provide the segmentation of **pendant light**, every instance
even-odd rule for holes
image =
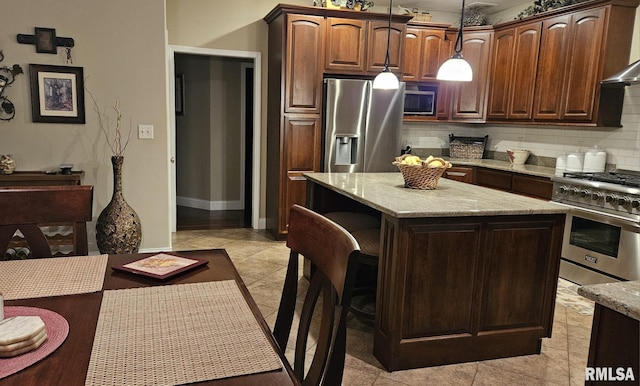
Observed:
[[[386,54],[384,68],[382,72],[376,76],[373,82],[373,89],[399,89],[399,83],[398,79],[394,73],[390,71],[389,66],[390,59],[389,54],[390,38],[392,15],[392,0],[390,0],[389,5],[389,13],[388,34]]]
[[[472,80],[473,72],[471,67],[461,54],[463,43],[464,10],[465,6],[465,0],[462,0],[461,20],[459,29],[454,48],[455,52],[451,58],[444,63],[440,67],[435,79],[449,81],[463,81],[467,82]]]

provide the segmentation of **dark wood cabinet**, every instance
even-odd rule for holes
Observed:
[[[532,113],[534,92],[540,40],[541,22],[535,22],[495,31],[493,46],[493,57],[491,71],[491,81],[489,89],[489,98],[487,115],[488,119],[532,119]]]
[[[383,240],[376,304],[376,328],[374,334],[374,354],[389,371],[459,362],[473,361],[491,358],[497,351],[502,356],[539,353],[541,338],[550,336],[551,332],[564,220],[564,215],[409,219],[395,219],[383,214],[382,224]]]
[[[406,26],[402,23],[392,23],[390,30],[387,22],[376,20],[367,20],[330,17],[327,20],[327,40],[325,58],[325,72],[330,73],[366,75],[376,75],[384,69],[387,46],[387,38],[389,33],[389,67],[391,71],[399,75],[403,60],[405,30]]]
[[[474,167],[454,166],[444,171],[442,177],[466,183],[475,184],[475,178]]]
[[[317,16],[295,15],[288,15],[287,20],[286,52],[285,73],[285,89],[284,96],[286,113],[305,113],[320,114],[322,107],[322,78],[321,73],[322,53],[321,49],[324,45],[324,18]]]
[[[389,30],[388,22],[378,21],[368,21],[368,27],[367,50],[367,64],[366,69],[369,74],[378,75],[384,68],[387,47],[388,33],[389,35],[389,69],[399,77],[401,76],[403,66],[405,39],[406,24],[400,23],[392,23]]]
[[[622,368],[624,372],[620,379],[612,379],[604,380],[601,375],[597,377],[592,373],[586,380],[585,385],[600,385],[637,384],[640,371],[640,321],[618,312],[599,303],[595,303],[587,366],[593,371],[609,368],[613,370],[613,377],[617,377],[616,370]],[[627,375],[630,368],[634,376],[633,381]]]
[[[473,69],[473,80],[470,82],[461,82],[454,87],[453,96],[453,106],[451,114],[452,120],[461,120],[482,122],[486,120],[486,110],[485,106],[487,91],[487,83],[490,60],[490,53],[493,35],[492,30],[484,31],[470,31],[463,35],[463,49],[462,53]]]
[[[64,185],[81,185],[84,172],[82,171],[74,171],[70,174],[65,175],[60,173],[50,174],[40,171],[15,171],[10,174],[0,174],[0,186],[41,186]]]
[[[435,81],[439,66],[449,57],[449,44],[445,42],[445,33],[447,25],[435,26],[408,25],[406,33],[405,40],[403,71],[403,80],[407,82],[414,81]]]
[[[325,59],[325,70],[328,72],[364,72],[366,67],[365,61],[366,57],[366,37],[367,33],[365,20],[358,20],[332,17],[327,19],[327,39]]]
[[[306,205],[306,179],[302,173],[321,171],[323,91],[323,78],[325,74],[372,77],[382,70],[386,54],[388,23],[388,15],[365,12],[346,11],[316,7],[279,4],[264,18],[269,30],[268,45],[267,154],[266,203],[266,228],[278,238],[284,238],[287,233],[289,209],[294,204]],[[393,15],[392,22],[390,48],[390,59],[391,69],[399,74],[402,64],[406,22],[412,18],[408,15]]]
[[[608,7],[601,7],[543,20],[542,33],[534,118],[542,120],[593,121],[598,85],[602,77],[601,62],[605,59],[602,55],[602,43],[606,22]]]
[[[277,238],[286,235],[289,209],[294,203],[305,205],[306,180],[301,173],[308,171],[319,171],[321,151],[322,74],[324,60],[325,20],[323,16],[281,12],[276,15],[269,14],[269,77],[267,127],[267,227]]]
[[[506,191],[539,199],[550,200],[553,188],[553,184],[549,178],[499,170],[477,167],[475,171],[475,183],[478,185],[500,190]]]
[[[511,191],[511,185],[512,173],[504,171],[485,168],[478,167],[475,172],[476,184],[478,185],[492,188],[507,191]]]

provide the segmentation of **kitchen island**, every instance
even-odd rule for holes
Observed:
[[[311,208],[321,213],[339,210],[365,212],[381,218],[380,249],[376,301],[374,341],[374,355],[389,371],[539,353],[542,339],[551,335],[563,231],[566,209],[548,202],[441,178],[436,190],[414,190],[405,188],[401,173],[308,173],[308,203]]]

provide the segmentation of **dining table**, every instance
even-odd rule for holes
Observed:
[[[68,335],[57,349],[37,362],[13,374],[0,378],[0,386],[11,385],[174,384],[231,385],[294,385],[299,384],[283,352],[278,346],[268,325],[224,248],[166,253],[203,261],[201,265],[164,279],[118,269],[128,263],[152,256],[157,253],[114,254],[104,255],[97,268],[55,267],[61,258],[76,263],[100,258],[88,256],[47,259],[34,259],[27,264],[46,270],[39,274],[28,265],[20,266],[13,262],[0,262],[0,292],[5,292],[4,310],[32,307],[58,313],[68,324]],[[52,286],[46,283],[61,281],[67,283],[94,275],[93,285],[72,293],[40,291],[40,295],[27,292],[20,295],[21,289]],[[29,283],[12,284],[19,290],[13,297],[1,287],[26,270],[33,273]],[[136,323],[144,326],[143,332],[137,331]],[[208,325],[214,319],[220,324],[212,327]]]

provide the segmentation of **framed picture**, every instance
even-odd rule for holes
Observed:
[[[125,271],[162,280],[172,277],[178,274],[195,268],[204,265],[209,264],[207,260],[181,256],[167,253],[160,253],[154,255],[133,261],[125,264],[111,267],[115,270]]]
[[[36,53],[48,53],[55,54],[57,53],[56,40],[55,29],[47,28],[35,27],[35,37]]]
[[[184,115],[185,93],[184,78],[184,74],[180,73],[181,74],[176,74],[175,83],[175,111],[177,115]]]
[[[60,123],[70,123],[85,124],[85,117],[83,67],[58,66],[30,64],[30,77],[32,113],[33,122]]]

